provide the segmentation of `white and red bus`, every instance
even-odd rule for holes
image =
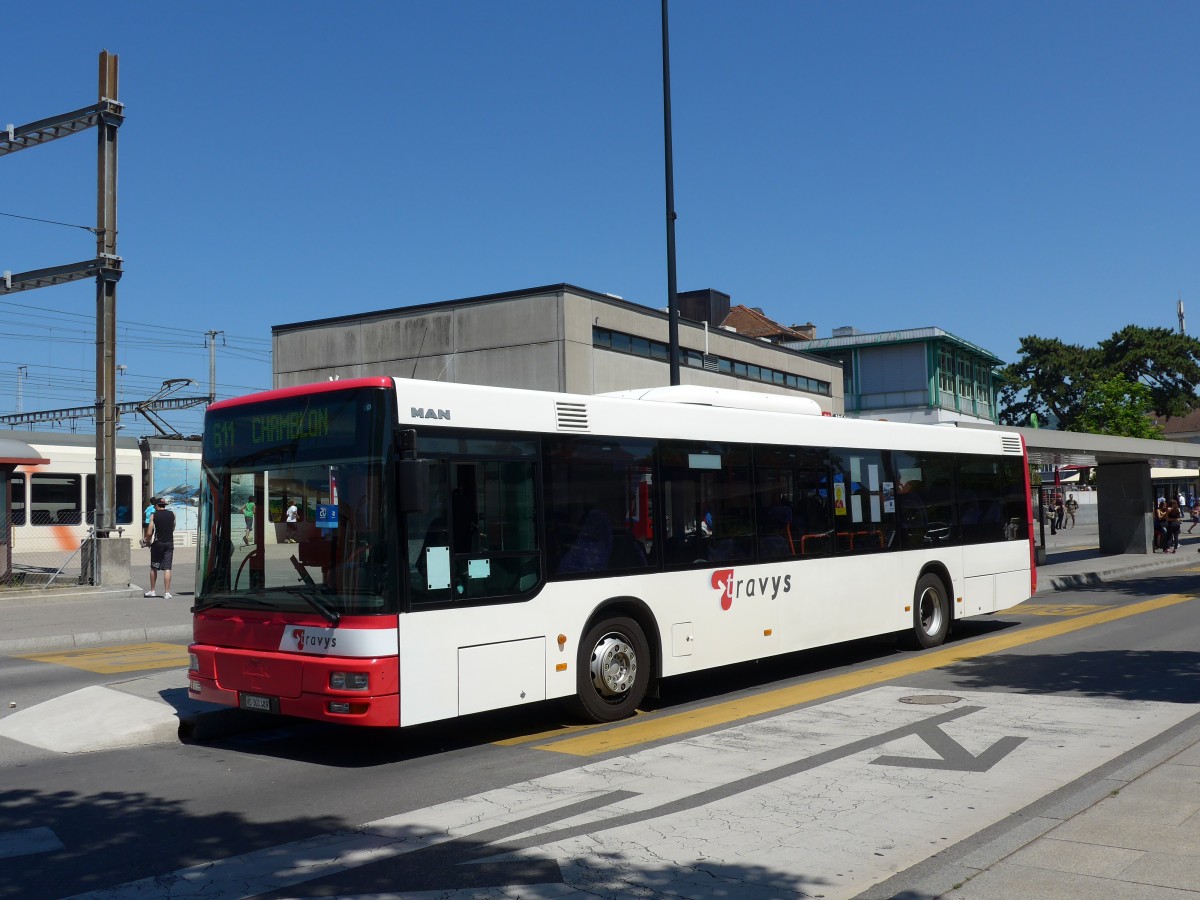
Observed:
[[[554,698],[569,698],[586,718],[608,722],[632,714],[651,686],[671,676],[874,635],[902,632],[921,648],[939,645],[955,619],[996,612],[1029,598],[1035,589],[1028,464],[1019,434],[824,417],[811,401],[690,387],[586,396],[374,377],[275,390],[210,405],[205,423],[197,585],[189,678],[192,696],[217,703],[327,721],[380,726],[404,726]]]

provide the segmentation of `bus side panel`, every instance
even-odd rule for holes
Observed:
[[[406,726],[555,697],[571,696],[575,690],[575,663],[585,612],[583,602],[566,602],[562,591],[584,585],[547,585],[535,598],[524,602],[483,605],[465,609],[423,610],[399,617],[399,677],[403,695],[399,724]],[[582,592],[576,591],[571,599],[583,601]],[[557,639],[560,633],[568,638],[561,645]],[[596,581],[587,586],[597,591]]]
[[[784,603],[782,650],[786,652],[910,629],[913,624],[912,608],[914,589],[923,567],[930,562],[940,563],[951,576],[954,590],[961,590],[962,580],[961,551],[957,546],[938,550],[899,552],[805,561],[797,564],[796,568],[800,591]]]
[[[990,544],[964,546],[964,570],[966,577],[962,595],[965,601],[956,612],[956,617],[960,617],[991,613],[1011,607],[1029,598],[1030,577],[1028,547],[1024,540]]]

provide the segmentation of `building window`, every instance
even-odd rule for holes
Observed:
[[[723,357],[710,356],[708,368],[749,381],[776,385],[815,394],[829,396],[832,392],[830,382],[738,361]],[[595,347],[663,361],[669,361],[669,348],[667,344],[649,339],[630,335],[604,328],[593,327],[593,343]],[[697,368],[705,368],[705,358],[699,351],[681,348],[681,365]]]

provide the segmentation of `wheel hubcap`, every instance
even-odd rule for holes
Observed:
[[[942,622],[942,607],[937,594],[933,589],[927,589],[922,594],[920,602],[920,612],[922,629],[929,635],[934,635],[940,630]]]
[[[592,683],[601,695],[607,697],[614,697],[628,692],[633,686],[637,670],[637,661],[635,651],[620,635],[610,634],[604,636],[594,648],[589,667]]]

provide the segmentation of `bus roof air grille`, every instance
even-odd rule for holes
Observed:
[[[589,431],[587,408],[584,403],[556,401],[557,428],[561,431]]]
[[[1007,436],[1002,436],[1002,449],[1003,453],[1020,455],[1022,452],[1021,441],[1019,437]]]

